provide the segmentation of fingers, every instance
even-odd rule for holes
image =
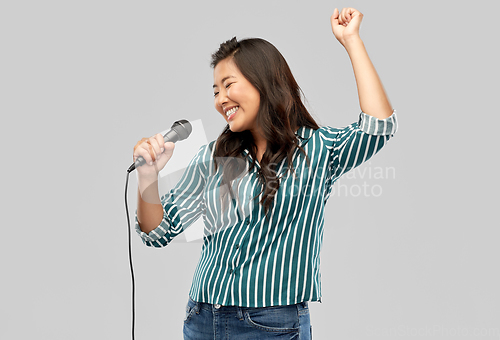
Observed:
[[[143,156],[143,158],[145,157],[141,154],[143,153],[141,149],[145,148],[143,144],[148,142],[148,138],[143,138],[139,141],[138,141],[134,147],[134,151],[133,155],[134,163],[139,156]],[[145,159],[146,161],[146,158]]]
[[[148,143],[150,146],[150,153],[152,154],[153,162],[157,160],[161,155],[164,149],[164,144],[163,137],[161,134],[157,134],[149,138]]]
[[[341,24],[345,26],[347,26],[351,19],[350,12],[349,13],[350,8],[343,8],[341,14],[340,13],[341,20]]]
[[[336,24],[337,25],[338,25],[339,17],[339,12],[337,8],[336,9],[335,7],[334,12],[331,18],[332,23]]]
[[[159,148],[159,150],[158,154],[159,154],[163,153],[164,149],[164,143],[165,145],[164,138],[160,133],[159,135],[159,133],[152,137],[150,138],[154,138]]]
[[[175,144],[172,142],[168,142],[164,144],[165,149],[164,154],[168,156],[171,156],[175,148]]]
[[[164,142],[163,137],[160,133],[149,138],[142,138],[134,147],[134,162],[139,156],[143,157],[147,164],[152,165],[156,160],[160,158],[164,150]]]
[[[339,24],[345,26],[347,26],[349,23],[353,18],[356,12],[360,14],[356,9],[352,8],[344,8],[339,12],[337,8],[335,8],[334,13],[332,17],[332,23]],[[333,21],[337,19],[337,23]]]
[[[155,160],[156,160],[156,156],[153,148],[150,144],[149,139],[144,139],[139,142],[134,151],[134,163],[138,157],[143,157],[147,164],[152,165]]]
[[[346,14],[346,8],[343,8],[341,12],[336,8],[335,7],[334,12],[331,18],[332,25],[337,26],[337,25],[341,25],[345,26],[347,25]]]

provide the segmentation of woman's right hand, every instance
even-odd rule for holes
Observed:
[[[175,148],[175,144],[171,142],[165,143],[162,134],[157,134],[149,138],[143,138],[134,146],[133,159],[134,163],[139,156],[143,157],[146,163],[136,169],[140,176],[157,177],[159,171],[161,171],[172,156]]]

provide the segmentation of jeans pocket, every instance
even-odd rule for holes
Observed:
[[[299,318],[296,306],[292,305],[290,306],[282,306],[258,308],[253,308],[245,309],[244,313],[244,317],[247,323],[253,327],[268,332],[291,333],[299,333]]]
[[[184,322],[188,322],[192,316],[196,311],[196,302],[194,302],[190,297],[189,299],[186,306],[185,313]]]

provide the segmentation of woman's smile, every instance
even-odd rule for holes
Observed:
[[[233,119],[235,115],[239,108],[239,106],[234,107],[230,108],[226,111],[226,115],[228,119],[229,120]]]

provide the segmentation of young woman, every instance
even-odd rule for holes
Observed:
[[[310,339],[312,331],[307,301],[321,301],[319,257],[322,241],[325,205],[335,181],[346,172],[366,161],[382,148],[397,130],[396,117],[358,33],[363,14],[352,8],[345,8],[340,12],[336,8],[331,18],[332,29],[336,38],[346,49],[351,59],[356,79],[361,110],[358,121],[344,128],[319,127],[304,106],[299,88],[284,58],[274,46],[262,39],[229,40],[222,44],[217,52],[212,55],[214,102],[216,109],[228,123],[218,139],[201,147],[189,165],[176,187],[160,198],[157,187],[158,173],[173,155],[174,143],[164,143],[160,134],[142,140],[134,147],[134,160],[141,155],[148,163],[138,169],[138,204],[136,218],[136,230],[147,246],[163,247],[201,216],[205,225],[201,256],[193,278],[184,324],[184,339]]]

